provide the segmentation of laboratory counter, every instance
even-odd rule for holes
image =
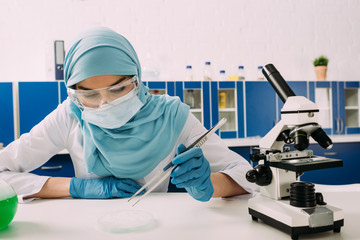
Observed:
[[[217,239],[291,239],[288,234],[260,222],[253,221],[248,213],[247,202],[250,196],[249,194],[230,198],[217,198],[204,203],[195,200],[185,193],[152,193],[141,201],[134,207],[125,199],[95,200],[71,199],[62,199],[38,200],[25,204],[19,204],[17,213],[12,223],[4,230],[0,231],[0,239],[15,239],[19,240],[26,239],[32,240],[51,239],[108,239],[170,239],[174,240],[195,239],[204,239],[208,240]],[[326,188],[322,192],[327,203],[344,210],[344,226],[339,234],[331,231],[308,235],[300,235],[299,239],[359,239],[360,233],[359,223],[360,215],[360,209],[358,205],[360,198],[359,185],[354,185],[349,188],[334,187]],[[98,219],[105,214],[116,211],[129,210],[131,209],[140,210],[150,213],[155,219],[154,224],[140,231],[124,233],[111,233],[103,230],[98,223]]]

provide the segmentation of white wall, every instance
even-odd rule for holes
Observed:
[[[323,54],[330,58],[328,74],[328,80],[360,80],[359,68],[360,64],[360,1],[355,0],[169,0],[0,0],[0,81],[48,81],[54,80],[53,40],[65,40],[67,50],[71,40],[81,31],[92,26],[102,25],[110,27],[127,37],[136,49],[143,66],[152,65],[160,70],[162,80],[184,80],[185,65],[193,65],[195,79],[201,79],[204,61],[211,61],[216,72],[221,69],[232,71],[239,65],[245,65],[247,79],[255,79],[258,66],[273,62],[287,80],[314,80],[315,76],[312,64],[313,59]]]

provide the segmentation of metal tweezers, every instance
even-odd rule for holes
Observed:
[[[128,199],[128,203],[129,202],[136,196],[156,180],[158,179],[158,181],[137,200],[132,206],[135,206],[139,201],[145,197],[150,193],[161,183],[170,176],[171,172],[178,166],[170,162],[151,179],[131,197]],[[195,141],[182,152],[185,152],[194,147],[200,147],[207,141],[209,137],[221,127],[227,120],[226,118],[222,118],[219,122]]]

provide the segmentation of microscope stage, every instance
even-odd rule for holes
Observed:
[[[272,167],[278,168],[295,172],[303,172],[312,170],[316,170],[329,168],[342,167],[343,165],[343,161],[338,159],[332,159],[323,157],[313,156],[315,157],[307,158],[291,159],[287,160],[283,160],[279,162],[268,162],[269,166]]]

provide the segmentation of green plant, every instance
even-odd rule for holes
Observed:
[[[313,65],[316,66],[326,66],[328,65],[328,61],[329,61],[327,57],[323,56],[321,56],[317,58],[313,61]]]

